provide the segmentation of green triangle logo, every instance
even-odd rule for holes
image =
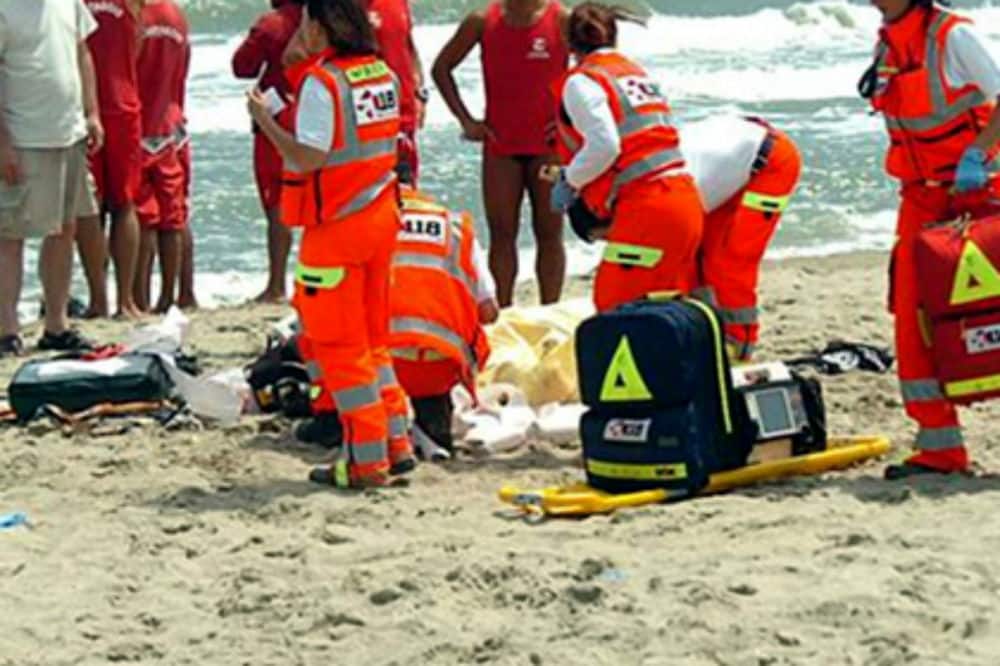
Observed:
[[[979,247],[969,239],[963,248],[956,272],[950,300],[950,305],[960,305],[1000,296],[1000,273]]]
[[[639,371],[627,336],[623,336],[614,354],[604,377],[600,399],[605,402],[620,402],[649,400],[653,397]]]

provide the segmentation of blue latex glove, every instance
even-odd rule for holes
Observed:
[[[959,193],[965,193],[984,188],[988,180],[986,165],[987,155],[982,149],[975,147],[969,147],[962,156],[957,169],[955,180],[955,190]]]
[[[553,212],[565,212],[570,208],[577,198],[577,194],[565,179],[565,170],[561,168],[559,179],[552,188],[550,199],[550,207]]]

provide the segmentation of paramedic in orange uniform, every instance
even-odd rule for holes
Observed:
[[[184,123],[184,100],[190,57],[187,20],[182,9],[172,0],[147,0],[142,11],[143,36],[138,63],[139,92],[142,105],[143,136],[142,143],[144,164],[140,186],[137,209],[142,229],[139,264],[135,287],[136,304],[144,311],[150,307],[150,275],[155,255],[159,258],[161,273],[161,293],[155,308],[155,312],[162,313],[175,303],[183,257],[184,233],[188,217],[185,167],[183,162],[185,146],[178,145],[178,138]]]
[[[139,42],[139,17],[143,0],[85,0],[98,23],[98,30],[87,40],[96,70],[101,118],[107,133],[104,148],[91,156],[91,170],[97,186],[99,203],[112,216],[110,249],[115,268],[119,315],[138,317],[141,313],[132,299],[139,247],[139,230],[135,207],[142,168],[142,124],[136,71]],[[90,316],[106,316],[108,312],[105,269],[106,245],[99,220],[91,217],[78,225],[77,238],[91,293]]]
[[[965,213],[980,215],[988,211],[987,199],[1000,193],[996,160],[1000,136],[1000,112],[996,111],[1000,87],[1000,71],[969,20],[936,6],[929,0],[871,0],[883,17],[875,60],[860,82],[859,90],[885,118],[890,141],[886,164],[887,173],[900,181],[902,198],[892,259],[890,307],[894,315],[900,383],[907,414],[919,424],[914,454],[903,463],[886,468],[887,479],[900,479],[916,474],[962,472],[968,469],[969,461],[955,406],[946,400],[936,374],[930,350],[922,335],[918,299],[918,278],[914,258],[916,237],[926,224],[951,219]]]
[[[401,201],[403,221],[393,262],[392,287],[390,294],[390,348],[399,381],[411,400],[415,416],[414,441],[427,459],[451,457],[452,388],[460,382],[475,396],[475,375],[486,363],[490,349],[482,325],[494,322],[498,315],[494,284],[482,251],[476,239],[471,215],[451,212],[428,195],[412,187],[411,158],[401,157],[397,170],[401,183]]]
[[[312,402],[314,413],[337,410],[345,433],[339,459],[329,468],[315,468],[309,477],[317,482],[353,488],[386,485],[392,474],[411,470],[414,462],[407,432],[405,395],[396,380],[388,350],[388,302],[391,261],[400,224],[395,173],[396,143],[400,122],[398,87],[389,67],[375,56],[377,48],[365,11],[352,0],[308,0],[300,31],[312,56],[292,76],[295,91],[294,134],[282,128],[270,114],[260,90],[248,92],[248,107],[254,119],[283,156],[285,163],[281,199],[281,223],[303,229],[293,302],[301,319],[311,374],[321,389]]]
[[[483,143],[482,174],[483,199],[490,233],[489,246],[490,267],[498,285],[500,305],[510,306],[518,269],[518,238],[521,205],[525,192],[529,195],[536,249],[535,269],[542,304],[559,301],[566,270],[561,217],[550,209],[550,185],[539,172],[553,162],[545,135],[553,120],[552,86],[565,73],[569,56],[564,39],[567,12],[556,0],[503,0],[491,2],[486,9],[469,14],[437,57],[431,72],[446,104],[460,123],[465,140]],[[480,48],[485,86],[485,120],[476,119],[463,102],[452,73],[477,44]]]
[[[586,2],[574,8],[569,21],[569,43],[578,61],[560,84],[556,140],[559,155],[565,165],[552,192],[552,206],[566,212],[579,198],[596,217],[611,220],[605,253],[595,279],[594,302],[600,312],[658,290],[690,291],[696,283],[696,256],[702,234],[703,215],[697,189],[685,165],[667,102],[656,84],[642,68],[615,50],[618,19],[636,20],[621,10],[597,3]]]
[[[290,90],[283,71],[282,56],[297,30],[301,21],[303,0],[271,0],[272,10],[259,17],[233,55],[231,64],[234,75],[239,78],[258,79],[258,86],[266,95],[271,91],[286,104],[290,101]],[[287,263],[292,243],[292,233],[279,222],[282,157],[255,122],[253,155],[255,179],[261,204],[268,220],[267,244],[268,248],[268,282],[264,290],[255,300],[259,302],[282,302],[286,299]],[[278,120],[286,129],[290,128],[288,112],[278,113]]]
[[[700,281],[695,294],[716,307],[723,322],[730,359],[741,362],[751,361],[760,330],[757,290],[760,266],[766,250],[799,179],[802,161],[796,145],[786,134],[760,119],[731,116],[714,116],[706,120],[680,127],[681,147],[688,167],[696,183],[705,213],[704,230],[699,256]]]

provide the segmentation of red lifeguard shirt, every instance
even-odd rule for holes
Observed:
[[[415,129],[416,121],[416,90],[415,63],[411,47],[413,22],[409,0],[369,0],[368,5],[369,20],[374,29],[376,39],[380,48],[382,58],[398,77],[400,86],[400,105],[401,123],[403,131],[411,131]]]
[[[481,57],[485,83],[486,109],[486,122],[496,135],[496,141],[489,144],[490,151],[498,155],[543,155],[550,152],[546,142],[546,128],[554,119],[555,100],[551,89],[567,70],[569,54],[563,39],[560,22],[561,5],[553,0],[535,25],[520,27],[511,26],[505,19],[502,2],[492,2],[487,9],[481,43]]]
[[[137,85],[137,58],[139,42],[139,25],[125,0],[85,0],[87,6],[97,21],[98,29],[86,40],[95,65],[100,109],[102,114],[129,113],[139,113],[140,103]]]
[[[294,35],[300,23],[303,6],[287,0],[272,1],[273,10],[262,15],[252,27],[248,35],[237,49],[232,58],[232,71],[237,78],[255,79],[259,77],[259,87],[263,91],[273,87],[287,99],[291,89],[283,74],[282,56],[288,44]]]
[[[143,137],[171,137],[184,121],[185,90],[190,60],[189,27],[184,11],[172,0],[148,0],[141,13],[142,27],[142,39],[138,61],[138,75],[139,91],[142,108]]]

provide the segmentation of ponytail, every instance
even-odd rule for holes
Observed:
[[[626,21],[645,26],[645,19],[624,7],[588,1],[576,6],[571,13],[569,20],[568,39],[570,48],[580,53],[589,53],[601,48],[615,47],[617,42],[617,21]]]

